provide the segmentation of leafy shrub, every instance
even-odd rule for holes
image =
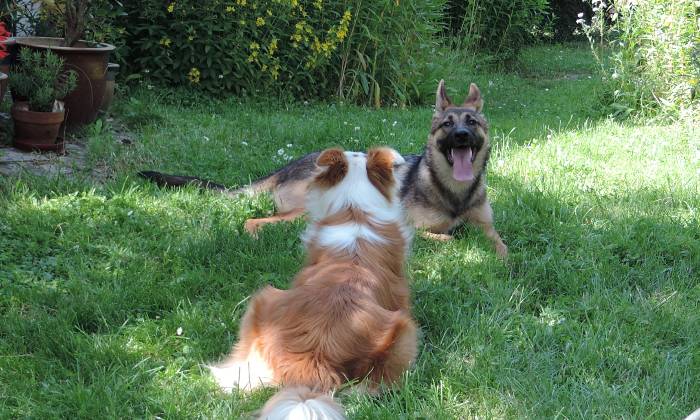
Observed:
[[[64,71],[64,60],[51,51],[44,52],[23,48],[19,54],[19,64],[14,67],[10,81],[11,88],[16,95],[23,98],[27,98],[30,110],[40,112],[52,112],[55,101],[62,99],[75,88],[77,81],[77,75],[73,70]]]
[[[427,80],[427,65],[434,46],[443,0],[393,0],[361,1],[318,0],[310,1],[288,0],[176,0],[172,2],[157,0],[123,3],[129,18],[122,23],[128,34],[130,70],[138,72],[156,82],[194,86],[212,93],[228,92],[276,94],[283,91],[297,98],[325,98],[336,95],[356,102],[378,105],[390,102],[415,103],[435,81]]]
[[[449,35],[456,38],[459,48],[469,51],[476,55],[490,56],[493,60],[508,61],[515,58],[523,46],[532,41],[541,38],[548,30],[547,25],[549,13],[549,0],[448,0],[445,17]]]
[[[617,115],[627,115],[634,112],[647,114],[660,112],[664,113],[697,112],[699,107],[696,95],[700,78],[700,9],[696,0],[613,0],[611,4],[600,0],[592,0],[594,14],[590,22],[579,20],[588,36],[608,83],[607,100]],[[611,47],[610,60],[602,60],[601,46],[604,41]]]

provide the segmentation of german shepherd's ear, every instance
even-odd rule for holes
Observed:
[[[394,166],[399,165],[405,162],[404,158],[397,152],[390,148],[382,147],[370,149],[367,154],[367,160],[366,167],[368,178],[375,188],[379,191],[390,201],[392,188],[396,182],[393,174]]]
[[[452,103],[446,92],[444,80],[440,80],[437,90],[436,94],[436,98],[435,111],[438,112],[442,112],[446,109],[452,105]]]
[[[316,165],[322,170],[315,178],[315,182],[326,187],[331,187],[339,183],[346,175],[348,171],[348,162],[342,149],[338,148],[333,148],[322,151],[316,161]]]
[[[478,112],[481,112],[483,105],[483,99],[481,95],[480,91],[476,84],[472,83],[470,85],[469,92],[468,96],[464,99],[463,107],[472,109]]]

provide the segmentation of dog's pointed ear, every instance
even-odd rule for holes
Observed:
[[[463,107],[472,109],[478,112],[481,112],[483,105],[483,99],[481,95],[480,91],[476,84],[470,83],[469,93],[465,100],[464,99]]]
[[[451,101],[446,92],[444,80],[440,80],[437,90],[436,94],[436,98],[435,111],[438,112],[442,112],[450,106],[452,105]]]
[[[315,178],[315,182],[321,185],[328,187],[334,186],[344,178],[348,171],[348,162],[343,150],[340,148],[333,148],[322,151],[315,162],[321,171]]]
[[[396,181],[394,175],[394,167],[405,163],[404,159],[398,152],[393,149],[384,147],[370,149],[367,154],[367,161],[366,166],[368,178],[375,188],[379,191],[389,200],[391,200],[391,193]]]

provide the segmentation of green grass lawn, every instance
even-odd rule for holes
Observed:
[[[471,74],[464,69],[445,74],[453,99],[462,100],[470,80],[478,83],[485,97],[494,148],[489,171],[489,190],[498,229],[511,252],[508,264],[500,262],[479,230],[465,226],[449,244],[416,239],[409,265],[415,316],[423,331],[418,361],[395,390],[376,398],[352,395],[341,398],[351,418],[594,418],[682,418],[700,405],[700,132],[691,124],[679,122],[617,123],[606,119],[596,101],[598,82],[590,56],[582,48],[557,46],[528,49],[515,74]],[[431,113],[428,107],[374,110],[339,104],[293,104],[248,100],[200,101],[180,91],[138,90],[116,106],[116,117],[133,126],[138,140],[132,147],[117,146],[108,131],[91,127],[90,164],[109,163],[112,179],[101,185],[88,177],[44,179],[27,176],[0,179],[0,418],[94,418],[117,417],[162,418],[236,418],[259,408],[274,391],[227,395],[220,393],[202,365],[220,359],[231,347],[249,296],[267,283],[284,288],[303,263],[302,222],[267,226],[256,241],[243,234],[243,220],[272,212],[271,200],[263,197],[234,200],[193,189],[161,190],[135,177],[136,170],[151,169],[206,176],[236,186],[282,165],[286,159],[334,145],[361,151],[375,144],[390,144],[404,153],[419,152],[428,135]]]

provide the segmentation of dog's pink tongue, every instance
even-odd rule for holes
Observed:
[[[451,149],[453,164],[453,178],[458,181],[469,181],[473,179],[472,156],[472,149],[468,147],[466,148],[455,148]]]

